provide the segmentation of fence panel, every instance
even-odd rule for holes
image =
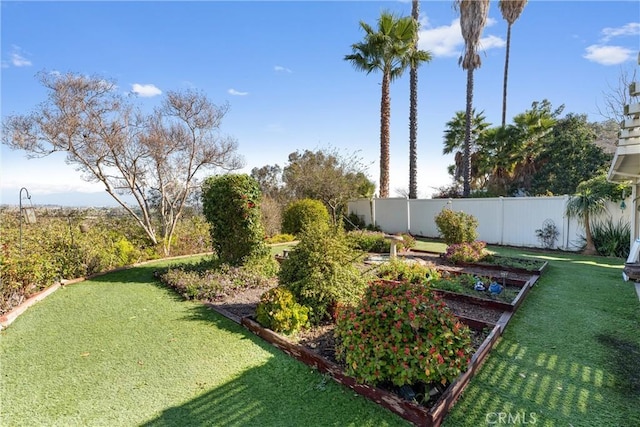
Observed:
[[[375,223],[384,231],[392,234],[409,232],[409,206],[406,198],[386,198],[384,199],[374,199],[375,207]]]
[[[401,198],[387,199],[360,200],[349,203],[349,213],[353,212],[364,218],[367,224],[375,224],[387,233],[396,233],[409,232],[417,236],[432,238],[441,237],[435,224],[435,218],[442,209],[446,208],[471,214],[478,219],[478,239],[490,244],[507,245],[523,247],[544,247],[544,243],[536,237],[536,230],[543,229],[545,222],[551,221],[559,233],[558,237],[553,247],[565,250],[578,250],[583,242],[584,230],[578,218],[567,218],[565,214],[569,196],[545,197],[490,198],[470,199],[419,199],[409,200]],[[615,224],[629,222],[629,212],[625,213],[618,203],[608,202],[606,212],[595,220],[610,220]],[[625,202],[629,207],[631,203],[628,198]]]

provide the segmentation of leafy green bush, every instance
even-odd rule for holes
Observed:
[[[620,219],[616,224],[610,218],[606,221],[594,221],[591,225],[591,229],[593,241],[599,254],[603,256],[607,256],[623,258],[628,258],[629,254],[630,228],[630,224]]]
[[[291,234],[277,234],[267,239],[267,243],[272,244],[284,243],[291,242],[295,240],[295,236]]]
[[[370,284],[361,302],[356,307],[347,307],[339,311],[335,331],[339,343],[338,354],[346,363],[346,372],[361,382],[375,384],[387,381],[399,386],[421,382],[428,383],[438,382],[444,384],[451,382],[467,367],[472,352],[470,330],[458,321],[442,301],[433,296],[428,287],[408,283],[386,282],[381,281]]]
[[[390,242],[384,238],[384,233],[380,232],[366,231],[349,231],[346,236],[349,242],[354,248],[365,252],[380,253],[388,253],[390,250]]]
[[[283,332],[287,334],[296,333],[308,323],[308,317],[309,309],[297,303],[293,294],[289,290],[282,287],[276,287],[265,292],[262,296],[256,310],[257,321],[262,325],[277,332]]]
[[[377,271],[377,276],[382,279],[398,281],[405,281],[410,283],[426,285],[431,281],[439,278],[440,274],[436,268],[423,265],[416,262],[409,262],[399,259],[394,259],[380,265]]]
[[[245,174],[229,174],[207,178],[203,184],[202,198],[204,215],[209,223],[214,251],[222,263],[227,263],[233,266],[241,265],[253,257],[258,258],[269,256],[269,251],[264,242],[265,238],[261,222],[260,206],[261,196],[260,187],[256,180]]]
[[[482,241],[476,241],[469,243],[452,244],[448,246],[443,258],[453,263],[465,263],[463,262],[471,263],[481,261],[485,255],[485,251],[486,243]]]
[[[306,227],[312,227],[323,226],[329,223],[330,217],[325,205],[320,200],[304,199],[292,202],[287,206],[282,215],[282,233],[297,235],[301,234]]]
[[[365,287],[365,281],[353,263],[363,253],[355,251],[348,245],[344,233],[341,229],[325,225],[321,227],[315,227],[307,228],[301,235],[300,242],[282,263],[279,274],[279,284],[292,291],[297,301],[311,309],[310,319],[313,324],[319,324],[323,319],[332,317],[334,308],[338,303],[353,304],[361,297]]]
[[[455,212],[449,208],[445,208],[436,216],[435,221],[437,227],[444,240],[448,245],[460,243],[470,243],[477,239],[477,231],[478,221],[474,216],[461,212]]]
[[[36,224],[22,224],[22,233],[20,233],[20,214],[17,208],[5,207],[0,209],[0,222],[2,229],[0,236],[0,312],[7,312],[32,294],[51,285],[59,279],[71,279],[89,275],[162,256],[162,246],[154,247],[133,219],[122,212],[120,208],[80,209],[36,207]],[[174,238],[173,254],[189,254],[210,250],[209,228],[203,216],[194,214],[180,219]]]

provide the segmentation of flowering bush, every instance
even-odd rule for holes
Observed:
[[[468,262],[478,262],[486,256],[485,251],[486,243],[482,241],[476,241],[469,243],[462,243],[449,245],[444,256],[447,260],[453,263]]]
[[[287,289],[280,287],[276,287],[264,293],[261,298],[256,310],[256,314],[257,320],[260,324],[277,332],[283,332],[289,334],[294,333],[298,331],[307,324],[309,309],[297,303],[293,294]]]
[[[337,353],[346,363],[347,374],[355,377],[358,381],[371,384],[389,381],[398,386],[421,382],[446,384],[456,378],[468,365],[472,351],[469,329],[458,321],[442,301],[433,295],[426,286],[403,283],[378,281],[371,284],[360,304],[354,307],[347,307],[340,310],[337,317],[335,333],[338,340]]]

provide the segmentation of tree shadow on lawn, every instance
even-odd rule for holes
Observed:
[[[180,405],[168,408],[155,418],[140,425],[146,427],[175,426],[290,426],[303,424],[352,426],[408,425],[404,421],[381,408],[377,408],[372,404],[331,382],[332,380],[312,372],[307,367],[297,368],[291,366],[295,361],[284,361],[280,358],[272,358],[263,365],[249,369],[236,378],[222,385],[215,387]]]
[[[207,390],[206,384],[202,386],[202,394],[182,404],[165,409],[158,417],[141,424],[145,427],[174,426],[232,426],[264,426],[299,425],[310,422],[316,425],[351,425],[355,426],[408,425],[401,418],[355,394],[317,371],[286,355],[279,350],[207,306],[198,304],[191,308],[186,320],[205,322],[232,333],[240,340],[249,340],[271,355],[264,364],[248,369],[227,383]]]
[[[610,367],[616,378],[616,389],[623,395],[633,394],[640,395],[640,346],[636,343],[615,337],[613,334],[599,334],[596,339],[609,350],[610,357],[606,362]]]

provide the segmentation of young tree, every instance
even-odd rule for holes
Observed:
[[[325,204],[330,211],[333,221],[337,221],[344,209],[348,200],[360,197],[372,197],[375,186],[367,177],[365,173],[366,169],[359,158],[355,154],[350,156],[342,156],[336,150],[324,149],[313,152],[308,149],[301,153],[297,151],[289,155],[288,162],[283,171],[283,180],[286,186],[285,190],[292,200],[308,198],[320,200]]]
[[[474,83],[473,76],[474,70],[481,66],[481,60],[477,51],[480,38],[487,20],[489,5],[489,0],[455,0],[454,7],[458,9],[460,13],[460,20],[461,32],[465,42],[465,51],[459,62],[464,70],[467,70],[466,111],[465,141],[464,152],[464,170],[463,197],[469,197],[470,193],[471,175],[471,155],[470,151],[471,143],[471,125],[473,105],[473,87]]]
[[[208,168],[231,170],[241,167],[243,161],[236,155],[237,143],[234,139],[219,135],[220,124],[228,109],[228,105],[216,106],[204,94],[194,91],[168,92],[161,106],[148,116],[142,115],[122,96],[115,83],[98,76],[88,76],[72,73],[57,75],[41,72],[38,76],[40,81],[49,92],[47,100],[28,115],[9,116],[3,121],[2,143],[12,148],[26,150],[28,157],[43,157],[55,152],[66,152],[68,162],[76,166],[86,180],[101,182],[107,191],[140,225],[154,245],[162,243],[165,254],[169,254],[172,237],[186,202],[198,184],[198,173]],[[132,196],[134,201],[131,205],[123,198],[127,195]],[[157,231],[156,219],[161,225]]]
[[[446,123],[444,135],[444,141],[443,154],[455,154],[455,163],[450,169],[454,181],[459,181],[464,178],[465,165],[464,158],[466,127],[466,116],[464,111],[458,111],[452,119]],[[471,115],[472,119],[470,129],[470,144],[469,149],[471,160],[471,186],[478,190],[478,185],[482,179],[483,172],[481,167],[484,162],[483,157],[485,153],[479,143],[484,140],[484,135],[487,131],[490,125],[486,120],[483,111],[477,113],[473,108]]]
[[[605,199],[602,195],[595,192],[587,185],[578,185],[578,192],[569,199],[566,208],[566,215],[569,217],[576,217],[581,221],[585,229],[585,233],[586,245],[583,251],[584,255],[596,255],[597,251],[593,239],[591,229],[590,218],[602,212],[606,209],[605,204]]]
[[[360,25],[365,32],[364,41],[352,45],[353,53],[345,56],[345,60],[349,61],[358,71],[364,71],[368,74],[374,71],[382,71],[382,79],[380,139],[380,197],[388,197],[389,191],[389,156],[390,134],[390,83],[402,75],[408,66],[412,63],[419,64],[430,59],[428,52],[415,49],[415,42],[417,30],[417,22],[411,17],[402,17],[398,18],[388,12],[383,12],[378,20],[377,31],[361,20]]]

